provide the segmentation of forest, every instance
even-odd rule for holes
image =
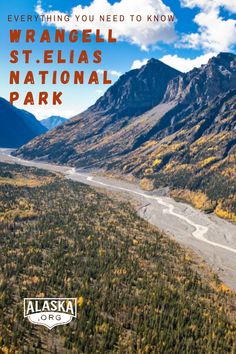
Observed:
[[[210,353],[219,354],[236,352],[236,295],[214,275],[204,262],[200,261],[190,250],[181,248],[175,241],[138,217],[132,205],[113,195],[82,184],[64,179],[61,175],[34,168],[0,163],[0,240],[1,244],[0,275],[0,353],[117,353],[138,354]],[[23,297],[78,297],[78,317],[68,325],[57,327],[50,331],[44,327],[32,325],[28,320],[23,318]]]

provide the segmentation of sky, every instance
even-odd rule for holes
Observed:
[[[11,91],[19,91],[20,97],[14,104],[17,108],[22,108],[31,112],[39,119],[47,118],[52,115],[58,115],[69,118],[81,112],[94,103],[110,86],[102,84],[102,71],[107,69],[109,78],[114,83],[121,75],[130,70],[138,68],[145,64],[151,58],[156,58],[181,71],[185,72],[206,63],[213,56],[222,51],[236,52],[236,0],[118,0],[44,0],[40,1],[34,0],[9,0],[0,3],[0,41],[1,45],[0,56],[0,71],[1,75],[0,96],[8,100]],[[83,29],[91,29],[93,34],[98,28],[106,40],[108,28],[113,29],[113,34],[117,39],[117,43],[96,43],[94,33],[91,39],[91,43],[71,43],[67,40],[63,43],[53,43],[53,37],[56,29],[64,29],[67,35],[73,29],[78,30],[80,34]],[[85,85],[72,84],[64,85],[59,82],[55,85],[51,84],[51,73],[57,69],[58,74],[64,70],[69,71],[72,77],[75,70],[85,71]],[[56,15],[69,16],[71,21],[55,22],[44,22],[39,17],[32,22],[22,22],[16,21],[17,15]],[[77,59],[83,49],[88,52],[89,64],[68,63],[70,50],[74,50]],[[99,14],[106,15],[123,15],[125,19],[121,22],[103,23],[99,21]],[[149,15],[166,15],[174,15],[174,22],[146,21]],[[9,29],[22,29],[22,38],[19,43],[10,43],[9,36]],[[10,70],[20,70],[20,85],[9,85],[9,76]],[[49,105],[38,105],[38,96],[41,91],[49,91]],[[48,49],[53,50],[53,64],[42,64],[43,52]],[[100,83],[96,85],[90,85],[86,83],[90,74],[94,70],[98,71]],[[25,33],[27,29],[34,29],[36,33],[35,43],[25,43]],[[48,29],[52,39],[52,43],[38,43],[41,34],[44,29]],[[52,105],[52,91],[62,91],[62,105]],[[34,71],[35,85],[22,83],[28,70]],[[33,91],[35,105],[23,105],[24,99],[28,91]],[[39,70],[49,70],[49,75],[45,85],[40,84]],[[32,56],[29,64],[25,64],[22,54],[22,50],[32,49]],[[15,64],[10,63],[10,54],[12,50],[19,50],[19,62]],[[102,62],[98,64],[93,63],[93,54],[95,50],[102,50]],[[61,50],[67,62],[63,64],[56,63],[57,50]],[[84,19],[94,16],[93,21],[81,21],[82,15]],[[80,16],[77,22],[75,15]],[[8,21],[9,15],[12,21]],[[40,63],[35,62],[40,59]]]

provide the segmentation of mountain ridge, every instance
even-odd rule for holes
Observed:
[[[121,76],[118,80],[90,109],[98,111],[101,110],[110,113],[110,111],[114,112],[119,110],[119,116],[126,115],[130,116],[134,115],[136,116],[141,114],[160,103],[164,95],[169,80],[183,73],[165,64],[157,59],[152,58],[147,63],[139,69],[134,69]],[[157,84],[158,79],[158,90],[155,91]]]
[[[173,72],[168,67],[164,66],[172,78],[162,82],[167,73],[152,69],[157,66],[163,68],[159,61],[152,60],[140,69],[132,71],[126,74],[114,85],[89,109],[53,131],[48,133],[43,138],[37,138],[19,150],[17,154],[30,158],[43,158],[60,163],[65,163],[78,167],[89,167],[100,168],[124,175],[129,174],[138,178],[148,180],[156,188],[167,184],[174,189],[186,189],[202,193],[210,210],[215,210],[217,206],[224,204],[219,214],[223,214],[222,210],[227,209],[231,219],[236,218],[236,203],[234,199],[236,188],[233,177],[236,176],[235,167],[235,154],[236,80],[236,56],[231,53],[222,53],[210,59],[208,63],[185,74]],[[141,103],[137,107],[137,115],[132,111],[133,103],[135,108],[136,99],[141,100],[140,94],[144,95],[143,102],[148,96],[149,108],[140,114],[145,104]],[[154,93],[157,104],[153,100],[153,88],[149,83],[155,83],[158,93]],[[135,91],[140,78],[145,89]],[[210,183],[217,189],[219,193],[213,193]],[[120,93],[124,88],[124,94],[120,99]],[[208,174],[208,181],[203,177]]]
[[[41,120],[40,123],[44,126],[49,130],[51,130],[63,123],[67,121],[67,118],[66,118],[59,116],[51,116],[47,118]]]
[[[12,148],[16,148],[26,143],[34,138],[39,135],[44,133],[48,130],[39,123],[35,116],[27,111],[19,109],[13,106],[6,100],[0,97],[0,124],[1,128],[0,133],[0,147]]]

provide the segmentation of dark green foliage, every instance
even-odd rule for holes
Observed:
[[[225,294],[215,290],[193,269],[191,260],[186,257],[185,251],[174,242],[140,219],[129,205],[113,201],[108,197],[84,185],[70,181],[57,180],[49,185],[33,188],[8,185],[0,186],[2,209],[3,214],[16,203],[19,197],[26,199],[37,212],[37,219],[29,221],[4,220],[0,226],[2,255],[0,260],[1,272],[0,301],[1,340],[0,347],[10,352],[29,353],[158,353],[233,353],[236,349],[236,326],[228,317]],[[69,325],[56,328],[51,331],[31,324],[23,318],[23,297],[77,297],[79,301],[79,317]],[[23,167],[16,167],[23,174],[34,170]],[[9,173],[15,174],[15,167],[8,165]]]

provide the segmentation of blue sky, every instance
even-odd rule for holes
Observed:
[[[72,73],[76,70],[84,70],[87,78],[92,70],[109,70],[109,76],[114,83],[120,74],[134,68],[139,67],[152,57],[157,58],[182,71],[187,71],[206,62],[212,56],[222,51],[228,51],[235,52],[236,36],[236,0],[137,0],[133,2],[126,0],[115,1],[111,0],[44,0],[40,2],[36,0],[10,1],[1,2],[0,9],[1,26],[0,31],[0,41],[1,45],[0,58],[1,85],[0,90],[0,96],[9,99],[9,91],[20,91],[20,99],[14,104],[18,107],[31,111],[39,119],[52,115],[58,115],[70,117],[82,111],[95,102],[108,87],[107,85],[61,85],[63,84],[53,85],[49,83],[42,85],[38,82],[34,85],[18,85],[14,87],[9,84],[9,70],[21,70],[22,80],[29,69],[35,72],[35,81],[39,81],[37,74],[39,70],[60,71],[67,70]],[[142,14],[145,20],[147,14],[175,14],[175,23],[152,23],[147,24],[144,19],[141,23],[130,24],[128,20],[123,23],[110,23],[108,27],[113,29],[118,37],[118,42],[114,44],[108,43],[93,43],[86,44],[76,43],[72,44],[67,41],[63,44],[47,43],[33,43],[26,44],[23,39],[18,45],[9,42],[9,29],[22,29],[23,35],[25,30],[35,28],[38,37],[44,29],[48,29],[53,36],[56,27],[71,30],[71,24],[65,24],[57,23],[49,25],[40,21],[28,22],[7,22],[8,15],[20,15],[55,14],[55,10],[59,13],[72,15],[72,12],[81,14],[116,13],[124,13],[127,19],[131,13]],[[94,50],[99,49],[103,52],[101,65],[90,63],[85,65],[79,64],[36,64],[36,59],[41,59],[44,49],[61,50],[66,58],[70,50],[75,50],[75,56],[83,49],[87,50],[91,59]],[[33,91],[36,102],[39,91],[63,91],[63,104],[59,106],[38,106],[37,101],[34,106],[23,106],[23,100],[27,91]],[[27,65],[21,60],[16,64],[9,64],[10,52],[14,49],[32,49],[33,54],[31,63]],[[105,33],[104,24],[95,23],[75,24],[75,29],[90,28],[100,28]]]

